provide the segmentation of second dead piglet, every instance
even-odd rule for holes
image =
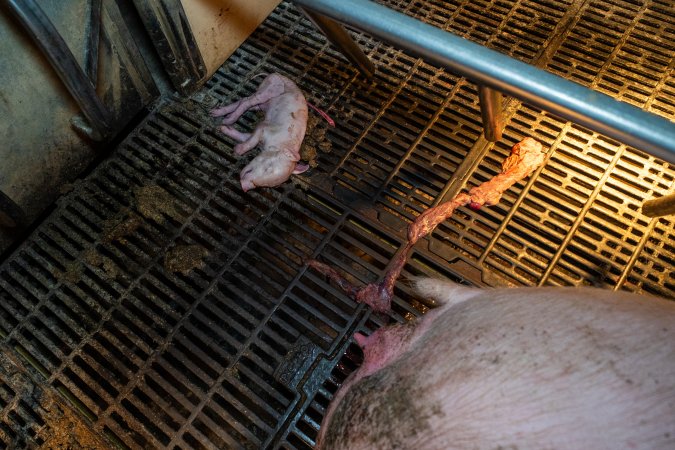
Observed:
[[[221,132],[239,142],[234,148],[236,155],[242,155],[261,144],[262,152],[251,161],[242,171],[240,175],[241,187],[245,191],[259,187],[274,187],[283,183],[293,174],[302,173],[308,169],[308,165],[300,163],[299,150],[306,131],[308,112],[306,100],[299,88],[289,79],[278,74],[270,74],[264,79],[255,93],[229,105],[212,110],[211,115],[218,117],[223,116]],[[255,108],[264,112],[265,116],[252,133],[239,132],[233,125],[247,110]]]

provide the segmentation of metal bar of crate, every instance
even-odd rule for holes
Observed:
[[[447,68],[479,84],[513,96],[527,103],[551,112],[669,162],[675,164],[675,125],[667,120],[555,75],[437,28],[368,0],[293,0],[296,4],[368,33],[393,45],[409,51],[430,62]]]
[[[352,39],[342,25],[322,15],[317,14],[310,10],[303,10],[303,12],[326,37],[326,38],[336,46],[351,63],[355,65],[364,76],[368,78],[372,77],[375,71],[375,66]]]
[[[80,66],[66,43],[48,17],[35,0],[6,0],[5,2],[9,9],[23,26],[27,33],[40,49],[48,60],[61,80],[80,108],[88,123],[76,116],[72,123],[77,127],[87,133],[93,140],[105,140],[110,133],[111,121],[111,114],[97,95],[94,85]]]
[[[502,93],[479,84],[478,89],[480,106],[485,138],[489,141],[494,142],[500,140],[503,132],[504,124],[502,109]]]

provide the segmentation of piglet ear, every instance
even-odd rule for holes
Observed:
[[[303,173],[309,169],[309,165],[307,164],[301,163],[297,163],[292,173],[295,174],[299,174]]]

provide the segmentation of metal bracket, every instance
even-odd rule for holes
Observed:
[[[85,72],[91,83],[95,86],[97,85],[98,67],[98,55],[100,36],[102,11],[102,0],[91,0],[90,14],[88,27],[87,40],[85,47]]]

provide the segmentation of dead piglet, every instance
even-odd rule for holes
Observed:
[[[236,155],[242,155],[261,144],[263,151],[243,169],[240,175],[241,186],[245,192],[256,187],[274,187],[283,183],[294,173],[302,173],[309,168],[306,164],[297,164],[300,159],[299,150],[305,134],[308,116],[307,103],[301,91],[291,80],[278,74],[270,74],[263,81],[256,92],[231,104],[211,111],[212,116],[223,117],[221,131],[226,135],[239,142],[234,148]],[[233,125],[247,110],[255,108],[264,112],[265,116],[252,133],[239,132]]]

